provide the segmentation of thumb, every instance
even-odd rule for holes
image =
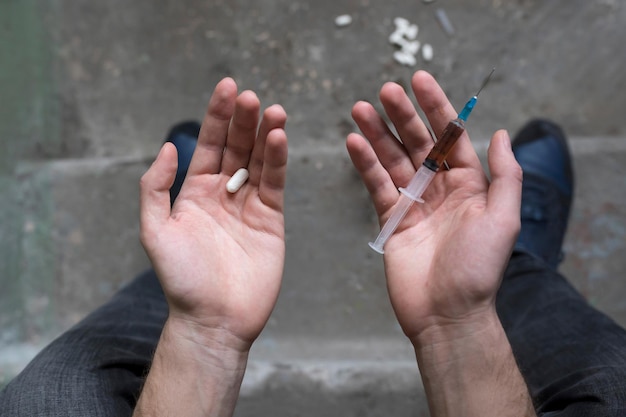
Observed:
[[[141,237],[142,241],[153,233],[171,214],[169,190],[174,182],[178,165],[176,148],[172,143],[166,142],[161,149],[156,159],[140,180],[140,217]]]
[[[504,130],[500,130],[493,135],[488,152],[488,161],[492,179],[488,192],[487,209],[497,219],[506,222],[505,227],[519,229],[522,183],[522,170],[515,158],[511,148],[511,143],[508,133]]]

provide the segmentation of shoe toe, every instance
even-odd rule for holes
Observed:
[[[513,151],[518,162],[525,173],[532,174],[536,176],[543,177],[553,183],[566,197],[573,194],[573,174],[570,153],[565,136],[559,127],[551,122],[544,120],[535,120],[526,125],[516,137],[513,143]]]
[[[170,190],[170,199],[172,206],[179,193],[187,173],[191,159],[195,150],[200,129],[200,124],[195,121],[188,121],[179,123],[171,128],[165,141],[173,143],[177,149],[178,157],[178,166],[175,180]]]
[[[513,152],[524,173],[522,192],[521,216],[522,228],[515,247],[519,250],[530,253],[539,258],[555,269],[562,258],[561,248],[567,226],[573,193],[573,174],[571,158],[566,139],[561,129],[553,123],[545,120],[534,120],[527,124],[516,136],[513,142]]]

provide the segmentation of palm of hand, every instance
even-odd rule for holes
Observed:
[[[162,228],[154,255],[159,261],[155,263],[172,311],[207,327],[220,326],[227,327],[243,338],[254,336],[264,325],[278,295],[284,255],[284,230],[282,213],[265,205],[260,199],[256,187],[246,185],[235,195],[226,194],[225,188],[226,178],[222,175],[204,175],[199,178],[192,178],[188,188],[183,189],[168,221]]]
[[[425,195],[426,203],[422,206],[414,207],[398,232],[386,247],[384,259],[390,297],[402,328],[410,338],[420,334],[435,317],[437,323],[452,322],[462,319],[476,311],[477,306],[488,307],[492,301],[499,284],[502,265],[498,260],[494,265],[494,253],[500,253],[500,257],[508,256],[510,236],[500,233],[501,239],[493,239],[494,229],[498,227],[487,212],[487,180],[482,172],[465,168],[464,172],[440,172],[436,182],[431,185],[434,189]]]
[[[166,143],[152,166],[142,178],[141,213],[141,239],[159,278],[170,308],[170,319],[180,320],[200,330],[224,332],[243,342],[242,349],[247,349],[259,334],[269,317],[278,296],[284,261],[284,235],[283,198],[287,157],[287,141],[284,129],[286,116],[281,106],[272,106],[266,109],[260,122],[258,116],[260,103],[254,93],[247,91],[237,95],[237,87],[233,80],[225,79],[217,85],[210,102],[184,183],[171,209],[168,190],[173,184],[177,168],[176,150],[172,144]],[[226,183],[239,167],[247,167],[250,173],[249,181],[233,195],[227,192]]]
[[[395,313],[405,333],[411,338],[416,337],[427,328],[462,321],[486,309],[496,310],[493,301],[519,227],[519,208],[521,193],[521,171],[514,158],[506,132],[500,131],[494,135],[489,151],[489,165],[493,180],[490,184],[483,171],[482,166],[466,134],[462,135],[447,159],[452,169],[438,172],[423,196],[426,203],[415,205],[386,244],[384,256],[388,290]],[[353,162],[368,189],[382,225],[390,215],[399,198],[398,187],[406,186],[433,146],[430,133],[403,89],[398,84],[388,83],[381,89],[380,98],[386,113],[400,138],[396,136],[370,103],[358,102],[351,113],[364,135],[352,134],[348,136],[347,147]],[[416,97],[434,132],[442,132],[450,120],[456,119],[456,113],[435,80],[427,73],[417,72],[411,83]]]

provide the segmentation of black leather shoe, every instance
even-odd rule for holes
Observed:
[[[185,121],[174,125],[170,130],[165,140],[172,143],[176,146],[178,154],[178,167],[175,181],[170,190],[170,199],[172,206],[179,193],[189,167],[190,162],[196,146],[200,128],[200,124],[196,121]]]
[[[562,245],[568,222],[573,193],[574,183],[571,156],[565,135],[557,125],[547,120],[536,119],[525,125],[515,137],[512,145],[515,156],[523,171],[523,182],[521,212],[521,231],[515,246],[515,250],[529,253],[544,260],[551,268],[556,269],[563,257]]]

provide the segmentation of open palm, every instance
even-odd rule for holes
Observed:
[[[489,182],[466,133],[462,136],[448,157],[451,170],[439,172],[423,196],[425,204],[415,204],[386,245],[384,259],[390,298],[399,321],[405,333],[412,339],[431,326],[459,322],[484,309],[494,309],[495,295],[519,228],[519,207],[521,196],[521,171],[513,156],[506,132],[500,131],[494,135],[489,151],[489,162],[493,180]],[[370,193],[382,226],[390,216],[399,198],[398,187],[406,186],[433,146],[430,134],[407,95],[399,85],[390,83],[382,88],[380,97],[386,113],[400,136],[398,140],[370,103],[358,102],[353,109],[353,116],[365,137],[354,133],[348,137],[347,148],[354,163]],[[456,113],[435,80],[424,71],[414,75],[412,85],[419,104],[436,134],[440,134],[448,122],[456,117]]]
[[[170,308],[170,316],[191,322],[204,328],[225,330],[250,345],[265,325],[278,296],[284,263],[284,236],[283,195],[287,157],[287,142],[284,130],[286,115],[280,106],[268,107],[259,123],[260,104],[254,92],[246,91],[238,95],[236,83],[227,77],[217,85],[208,107],[187,176],[173,207],[170,209],[169,190],[174,180],[177,162],[175,146],[166,142],[155,162],[142,179],[141,218],[141,233],[142,241],[160,279]],[[250,178],[237,193],[231,194],[226,191],[226,182],[241,167],[249,169]]]

